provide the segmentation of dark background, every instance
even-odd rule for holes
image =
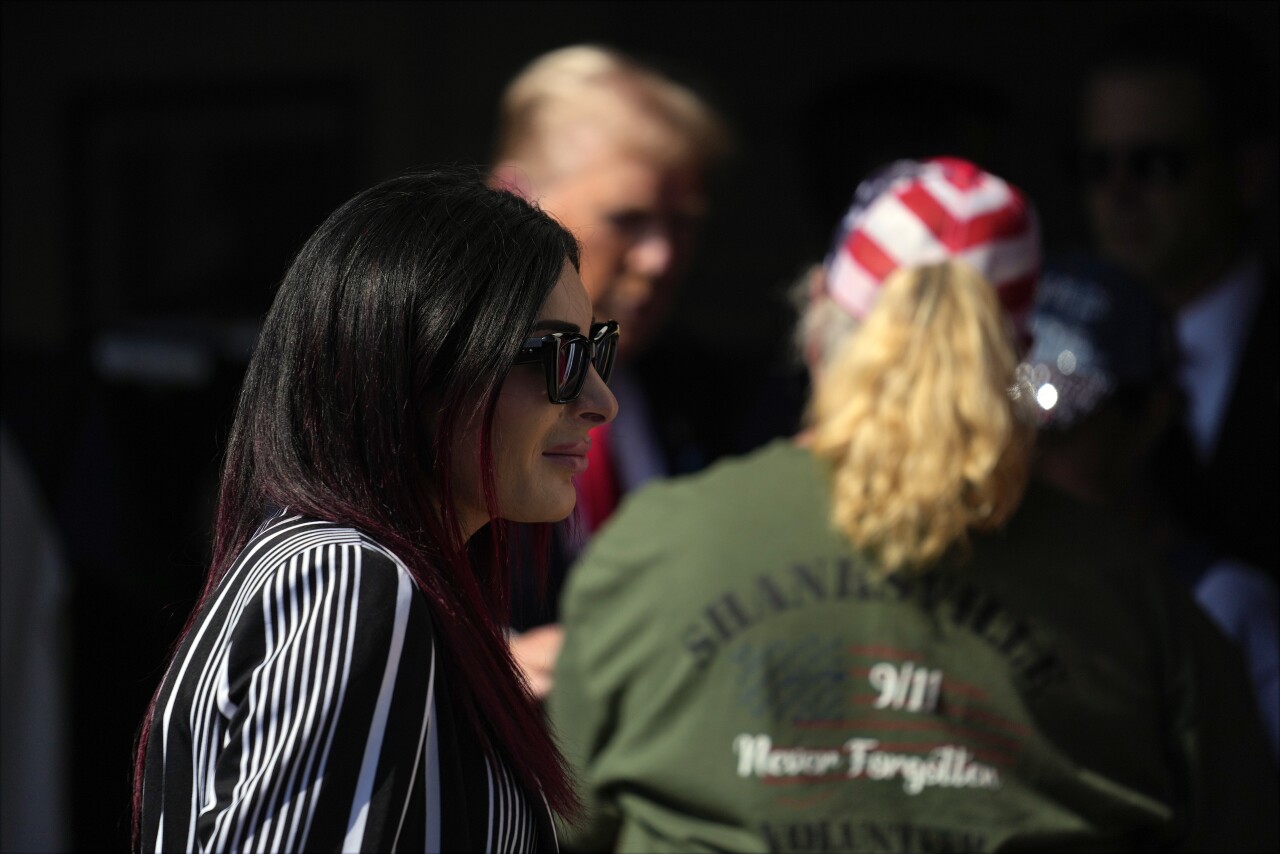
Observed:
[[[305,237],[338,204],[367,185],[411,166],[489,160],[497,101],[505,82],[538,53],[587,40],[628,50],[705,93],[736,131],[737,154],[717,182],[702,246],[662,347],[695,335],[741,373],[730,382],[690,372],[712,403],[736,412],[738,394],[780,361],[789,322],[781,293],[806,262],[819,259],[858,175],[891,156],[965,154],[1020,185],[1038,202],[1048,247],[1067,248],[1085,239],[1061,158],[1070,134],[1074,86],[1090,48],[1116,24],[1141,15],[1155,26],[1174,4],[1233,20],[1253,37],[1276,69],[1277,3],[773,3],[30,3],[4,2],[2,8],[3,68],[3,417],[35,473],[64,545],[72,578],[70,674],[73,839],[82,851],[126,848],[131,738],[203,574],[218,457],[237,385],[274,284]]]

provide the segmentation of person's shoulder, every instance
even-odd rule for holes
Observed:
[[[426,649],[433,643],[431,627],[435,620],[429,602],[405,560],[368,532],[348,524],[283,511],[264,523],[254,535],[226,582],[232,600],[261,597],[264,602],[299,603],[299,607],[326,610],[342,606],[350,616],[343,625],[369,639],[412,626],[412,642]]]
[[[290,574],[303,565],[315,571],[343,575],[358,569],[376,583],[380,579],[388,583],[398,583],[400,579],[412,580],[405,562],[371,535],[353,526],[284,510],[276,513],[262,524],[243,550],[237,564],[242,567],[255,567]]]
[[[723,559],[727,548],[745,547],[752,537],[763,536],[775,529],[781,508],[786,508],[789,518],[826,518],[817,464],[808,452],[781,439],[742,457],[726,458],[695,474],[654,480],[627,496],[605,527],[593,538],[580,563],[591,565],[601,578],[611,573],[631,578],[642,565],[662,566],[668,572],[678,565]]]
[[[1103,600],[1129,603],[1134,608],[1145,609],[1164,597],[1154,592],[1169,583],[1169,571],[1155,551],[1149,533],[1118,514],[1084,503],[1050,486],[1032,480],[1018,510],[1003,530],[978,537],[979,553],[990,560],[997,574],[1005,574],[1016,587],[1035,587],[1037,595],[1064,600],[1099,602]]]
[[[1048,484],[1033,479],[1028,485],[1022,501],[1010,524],[1011,531],[1025,531],[1027,535],[1048,546],[1059,541],[1079,543],[1082,548],[1100,544],[1131,543],[1141,539],[1135,529],[1121,518],[1100,508],[1088,504]],[[1090,535],[1085,538],[1080,535],[1086,532]]]
[[[692,505],[707,510],[719,509],[738,513],[746,505],[762,501],[774,507],[780,491],[808,486],[820,469],[810,453],[787,440],[778,439],[746,454],[722,458],[699,472],[651,481],[624,500],[624,510],[634,504],[633,513],[653,513],[683,516]]]

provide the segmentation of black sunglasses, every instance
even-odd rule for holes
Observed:
[[[516,356],[514,364],[542,362],[549,400],[555,404],[566,404],[578,398],[586,379],[589,365],[593,365],[603,381],[608,383],[614,365],[619,337],[619,327],[616,321],[611,320],[592,325],[589,336],[573,333],[552,333],[526,341]]]
[[[1090,185],[1104,184],[1119,174],[1123,174],[1137,183],[1150,186],[1171,186],[1183,180],[1192,159],[1192,152],[1181,146],[1150,144],[1126,148],[1118,147],[1086,146],[1074,152],[1070,165],[1075,179]]]

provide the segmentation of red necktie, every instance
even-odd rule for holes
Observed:
[[[587,456],[588,469],[576,479],[579,506],[588,531],[595,532],[611,514],[616,507],[620,497],[620,487],[611,460],[608,440],[610,425],[606,424],[591,431],[591,446]]]

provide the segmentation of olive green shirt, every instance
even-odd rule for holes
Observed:
[[[572,571],[561,605],[566,637],[549,706],[552,720],[583,785],[589,816],[581,826],[560,828],[568,849],[639,851],[983,851],[994,850],[1275,849],[1277,781],[1238,654],[1123,529],[1056,494],[1033,489],[1003,532],[975,538],[968,556],[921,574],[898,573],[883,580],[872,562],[829,526],[827,477],[808,451],[777,441],[745,458],[723,462],[700,474],[655,484],[631,496]]]

